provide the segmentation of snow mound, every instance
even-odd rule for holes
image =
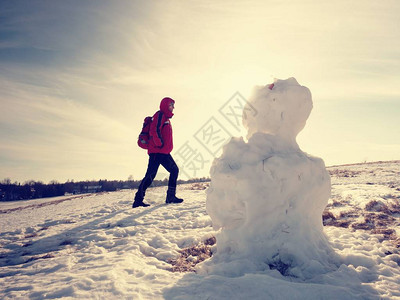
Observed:
[[[308,88],[299,85],[293,77],[286,80],[276,80],[274,84],[256,88],[247,105],[256,110],[255,116],[243,115],[243,124],[248,130],[248,143],[241,138],[234,138],[224,147],[222,156],[215,159],[211,168],[211,183],[207,193],[206,209],[212,220],[214,229],[219,230],[217,234],[217,251],[213,258],[199,266],[199,272],[231,276],[240,276],[246,273],[270,270],[277,270],[283,275],[306,279],[337,269],[339,262],[323,231],[322,214],[330,196],[331,188],[331,181],[322,159],[310,156],[300,150],[295,137],[304,127],[312,108],[311,94]]]

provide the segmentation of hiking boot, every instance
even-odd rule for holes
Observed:
[[[183,201],[183,199],[177,198],[175,195],[171,194],[167,194],[166,202],[167,204],[172,203],[182,203]]]
[[[148,204],[143,202],[144,197],[139,192],[139,190],[135,195],[134,201],[132,205],[132,208],[141,207],[139,206],[146,207],[151,206]]]
[[[141,207],[139,206],[143,207],[147,207],[151,205],[146,203],[145,204],[142,200],[141,202],[135,200],[132,205],[132,208]]]

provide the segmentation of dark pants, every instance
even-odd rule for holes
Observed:
[[[175,195],[176,190],[177,180],[179,169],[174,160],[170,154],[154,153],[149,154],[149,161],[147,169],[145,176],[141,182],[135,197],[135,200],[142,201],[144,197],[146,189],[150,186],[154,179],[157,173],[159,166],[161,165],[170,173],[168,185],[168,194]]]

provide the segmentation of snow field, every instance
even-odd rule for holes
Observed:
[[[133,197],[132,191],[122,191],[113,193],[75,198],[61,203],[34,208],[28,208],[2,214],[0,223],[1,229],[0,283],[2,287],[1,297],[5,299],[12,299],[28,296],[32,299],[47,299],[65,297],[93,299],[121,297],[131,299],[149,299],[160,294],[165,287],[173,284],[184,275],[167,271],[172,268],[168,261],[179,256],[178,250],[209,237],[212,230],[210,218],[205,213],[204,201],[199,202],[197,191],[184,190],[179,194],[185,198],[185,203],[178,206],[165,204],[165,188],[153,188],[148,192],[149,203],[153,205],[147,209],[134,210],[130,208]]]
[[[252,273],[240,274],[234,264],[230,264],[231,273],[224,275],[203,275],[191,272],[185,273],[171,272],[172,265],[168,262],[168,258],[175,259],[181,249],[196,244],[216,234],[205,209],[206,191],[194,189],[194,185],[183,185],[178,187],[178,195],[186,199],[182,205],[164,205],[166,187],[149,188],[145,200],[152,205],[148,208],[130,209],[135,191],[121,191],[75,198],[64,202],[22,209],[0,214],[0,299],[7,299],[192,299],[400,299],[400,256],[396,241],[372,232],[374,228],[351,226],[358,223],[359,215],[382,212],[365,210],[366,204],[373,200],[399,203],[400,197],[400,162],[379,163],[328,168],[332,181],[332,194],[327,207],[340,222],[340,211],[357,211],[357,217],[343,216],[343,220],[348,222],[348,227],[343,227],[338,223],[326,223],[323,230],[336,254],[341,258],[341,264],[334,270],[307,280],[282,275],[276,270],[266,270]],[[0,210],[30,206],[37,201],[10,203],[0,203]],[[390,214],[395,219],[387,227],[399,230],[400,214]],[[58,199],[48,199],[48,203]],[[353,177],[344,176],[355,173]]]

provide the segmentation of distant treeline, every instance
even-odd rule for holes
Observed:
[[[5,179],[0,182],[0,201],[11,201],[32,199],[61,196],[66,195],[90,193],[106,192],[115,191],[123,189],[134,189],[138,187],[141,181],[130,180],[124,181],[110,180],[88,181],[79,181],[81,182],[68,181],[65,183],[60,183],[53,181],[48,184],[41,182],[29,181],[23,184],[17,183],[18,182],[12,183],[10,179]],[[178,180],[178,184],[201,182],[206,182],[210,180],[209,178],[202,177],[204,178],[197,178],[184,181],[185,180]],[[154,180],[151,186],[164,186],[168,185],[168,179],[162,180]]]

